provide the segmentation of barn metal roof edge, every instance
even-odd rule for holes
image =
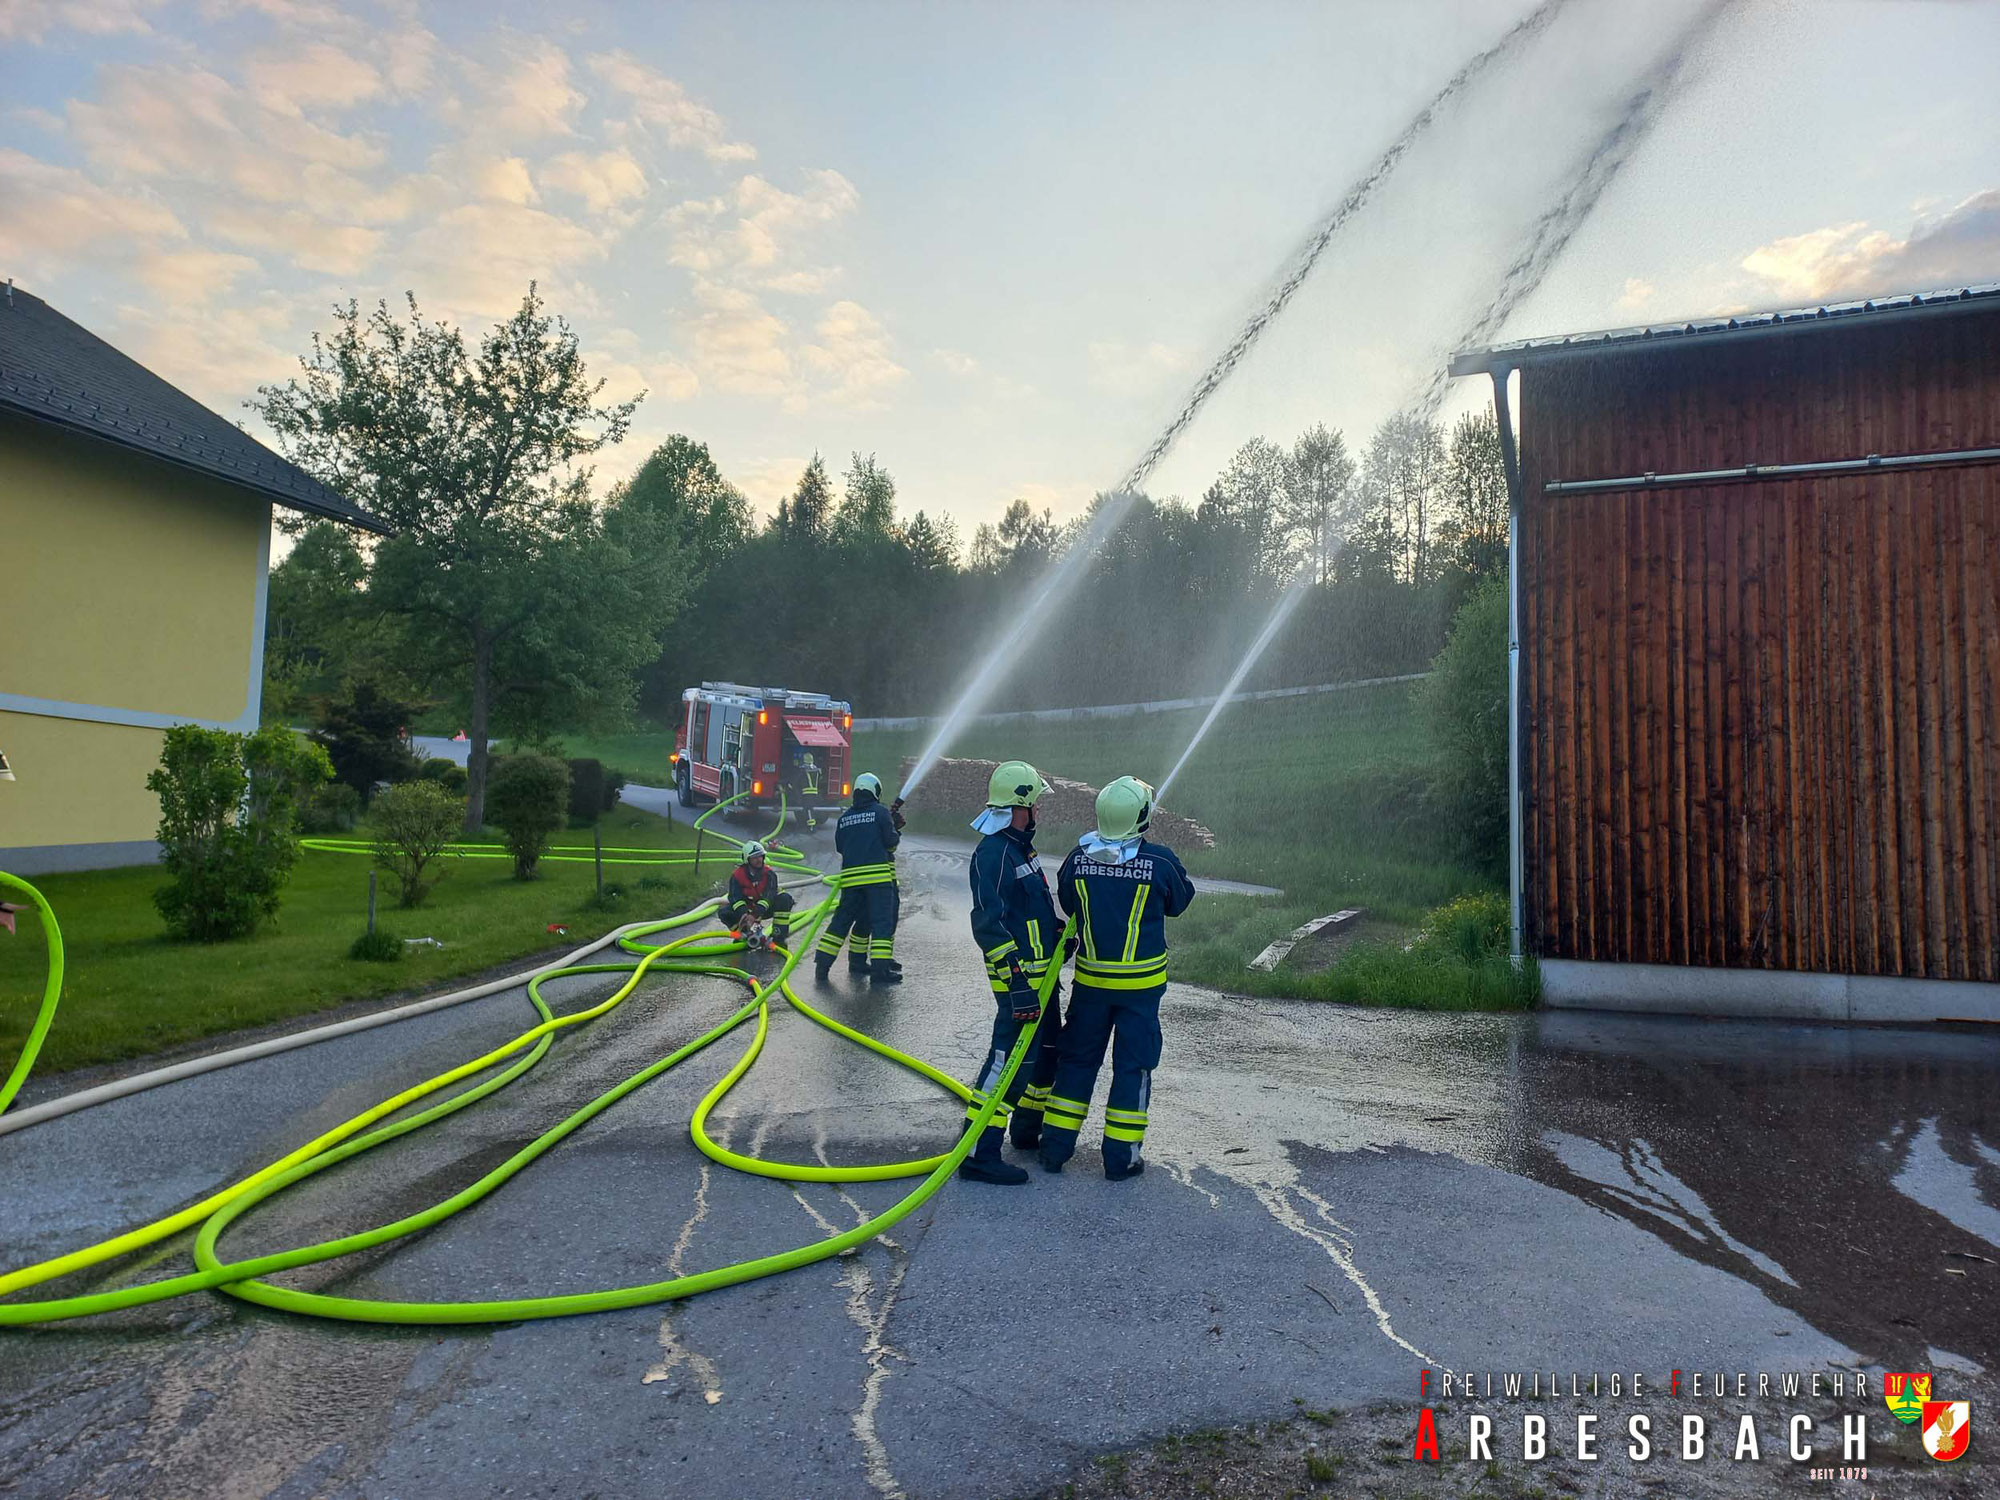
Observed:
[[[1864,319],[1871,324],[1920,316],[1938,316],[1970,308],[2000,308],[2000,280],[1937,290],[1806,307],[1519,340],[1453,353],[1447,369],[1453,377],[1482,374],[1524,365],[1655,346],[1680,348],[1727,339],[1816,330]]]

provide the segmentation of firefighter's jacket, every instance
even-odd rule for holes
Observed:
[[[728,879],[727,905],[750,910],[755,903],[768,910],[780,892],[777,872],[766,860],[761,884],[750,874],[746,865],[737,865]]]
[[[1057,891],[1064,911],[1076,918],[1079,948],[1074,973],[1075,989],[1129,992],[1163,988],[1167,977],[1165,918],[1183,913],[1193,897],[1193,885],[1176,855],[1166,846],[1142,840],[1133,855],[1120,864],[1096,858],[1081,848],[1072,851],[1060,868]]]
[[[896,877],[892,854],[902,837],[894,824],[891,812],[870,791],[855,792],[851,807],[840,815],[836,825],[835,844],[842,860],[841,886],[846,889],[870,884],[893,883]]]
[[[974,850],[970,871],[973,904],[971,916],[972,933],[983,952],[992,989],[997,994],[1006,995],[1011,987],[1012,966],[1017,960],[1031,983],[1039,982],[1052,958],[1060,965],[1061,955],[1054,949],[1061,928],[1038,854],[1033,849],[1031,832],[1007,828],[985,836]]]

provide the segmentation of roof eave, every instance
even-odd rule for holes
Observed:
[[[0,399],[0,408],[19,416],[47,424],[201,476],[256,495],[276,505],[349,525],[383,536],[395,535],[395,528],[355,506],[345,510],[314,501],[171,454],[153,446],[124,439],[90,424],[73,421],[45,410]]]

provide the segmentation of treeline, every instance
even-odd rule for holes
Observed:
[[[1357,462],[1340,433],[1316,426],[1285,448],[1261,438],[1246,443],[1198,501],[1142,496],[1099,547],[1086,575],[996,693],[995,709],[1176,697],[1212,690],[1247,646],[1279,592],[1304,569],[1310,592],[1255,676],[1260,686],[1422,671],[1442,645],[1451,617],[1472,584],[1505,568],[1507,501],[1492,417],[1466,416],[1447,434],[1434,423],[1399,415],[1378,428]],[[817,455],[763,525],[699,442],[679,436],[662,445],[610,500],[676,518],[694,581],[659,659],[641,674],[640,712],[668,719],[684,686],[709,678],[803,687],[848,696],[864,714],[911,714],[938,711],[985,648],[1034,597],[1048,567],[1083,535],[1105,495],[1065,524],[1020,500],[965,541],[952,518],[919,507],[899,518],[895,480],[876,456],[855,454],[837,482]]]
[[[1051,562],[1078,544],[1106,497],[1064,522],[1019,500],[967,539],[944,511],[904,505],[888,467],[856,453],[837,479],[816,455],[772,516],[761,522],[700,441],[676,435],[606,495],[592,494],[588,460],[625,436],[636,402],[605,402],[570,329],[530,289],[514,316],[475,339],[418,311],[344,306],[285,385],[264,387],[253,404],[290,458],[394,527],[394,536],[366,543],[328,521],[307,527],[271,578],[266,658],[266,716],[315,722],[338,745],[340,723],[365,715],[408,723],[427,711],[469,732],[466,826],[481,825],[491,738],[548,746],[568,732],[621,727],[634,713],[668,722],[686,685],[719,678],[832,692],[867,714],[922,714],[943,708],[971,664],[1033,604]],[[1507,508],[1493,420],[1468,416],[1447,433],[1431,422],[1401,415],[1383,424],[1356,455],[1340,433],[1317,425],[1288,445],[1248,441],[1198,499],[1140,496],[1089,559],[1083,579],[1009,670],[992,707],[1039,707],[1194,695],[1217,687],[1291,579],[1309,579],[1309,595],[1251,685],[1329,681],[1423,670],[1435,655],[1467,590],[1503,567]]]

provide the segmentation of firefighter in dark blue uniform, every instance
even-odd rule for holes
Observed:
[[[1146,840],[1154,790],[1138,778],[1121,777],[1103,789],[1096,802],[1097,826],[1064,861],[1058,876],[1058,896],[1064,910],[1076,918],[1078,945],[1072,994],[1052,1090],[1046,1104],[1039,1156],[1046,1171],[1059,1172],[1072,1155],[1088,1112],[1095,1081],[1109,1044],[1113,1068],[1107,1105],[1103,1154],[1106,1176],[1116,1182],[1143,1171],[1141,1149],[1148,1118],[1151,1075],[1162,1053],[1159,1008],[1166,984],[1165,918],[1182,914],[1194,896],[1191,881],[1171,849]]]
[[[1040,1016],[1037,989],[1052,962],[1059,968],[1064,957],[1057,947],[1061,927],[1034,844],[1034,808],[1048,786],[1031,764],[1013,760],[997,767],[990,781],[988,808],[972,825],[984,835],[971,860],[972,931],[980,947],[997,1009],[988,1054],[973,1084],[975,1098],[968,1106],[967,1119],[975,1117],[1002,1073],[1023,1028]],[[1051,994],[1051,1012],[1041,1023],[1034,1057],[1025,1059],[972,1154],[959,1166],[961,1178],[1014,1186],[1025,1182],[1029,1174],[1001,1158],[1001,1147],[1010,1123],[1015,1146],[1032,1150],[1041,1139],[1043,1106],[1055,1077],[1056,1048],[1061,1028],[1058,991]]]
[[[869,974],[875,984],[901,983],[901,966],[892,955],[900,901],[893,852],[899,843],[904,817],[880,801],[881,783],[871,772],[856,777],[851,806],[837,820],[835,842],[842,861],[839,901],[815,947],[815,978],[827,983],[831,965],[852,930],[866,931]]]

